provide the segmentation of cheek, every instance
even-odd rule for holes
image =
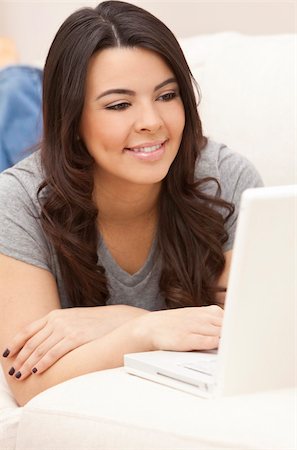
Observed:
[[[118,113],[113,116],[115,117],[108,118],[104,118],[100,123],[100,132],[103,139],[108,142],[114,143],[125,144],[128,136],[131,131],[131,121],[127,120],[127,116],[126,118],[123,114]]]
[[[171,119],[174,124],[179,130],[184,128],[185,122],[185,111],[183,103],[181,99],[182,98],[178,98],[174,104],[174,107],[170,110],[171,115]]]
[[[185,124],[185,113],[184,108],[182,105],[178,105],[180,106],[174,110],[171,115],[170,121],[171,125],[171,132],[175,134],[177,138],[179,135],[180,137],[181,138]]]
[[[98,114],[96,117],[88,118],[82,122],[82,129],[85,142],[90,150],[99,148],[98,146],[108,149],[108,147],[124,147],[125,142],[130,129],[128,122],[119,116],[121,115],[108,116],[105,114]]]

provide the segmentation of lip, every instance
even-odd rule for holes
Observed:
[[[147,153],[145,152],[137,152],[133,151],[133,148],[142,148],[140,147],[127,148],[124,150],[126,154],[135,159],[149,162],[150,161],[157,161],[162,159],[166,149],[167,139],[166,141],[162,141],[157,144],[153,145],[161,145],[160,148],[152,152]],[[147,146],[152,146],[153,144],[149,144],[151,145],[144,145],[144,147]]]
[[[164,140],[159,140],[155,141],[142,143],[138,145],[136,145],[132,147],[127,147],[123,150],[130,150],[139,149],[147,147],[153,147],[151,146],[161,145],[165,143],[167,139],[162,139]]]

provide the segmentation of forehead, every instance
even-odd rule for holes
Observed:
[[[173,72],[160,55],[150,50],[139,48],[108,48],[100,51],[92,56],[88,66],[87,78],[86,82],[88,91],[98,90],[103,90],[111,88],[135,88],[135,85],[143,85],[154,86],[173,75]]]

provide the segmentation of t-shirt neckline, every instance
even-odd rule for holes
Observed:
[[[142,267],[138,271],[133,274],[130,274],[126,271],[120,267],[113,257],[105,243],[102,235],[99,240],[98,252],[99,260],[108,273],[123,284],[130,286],[134,286],[138,284],[145,279],[152,269],[154,265],[155,260],[155,256],[157,244],[157,237],[155,236],[152,243],[148,256]]]

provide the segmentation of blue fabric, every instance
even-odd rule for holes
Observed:
[[[34,67],[22,65],[8,66],[0,70],[0,172],[14,164],[28,155],[28,149],[40,141],[42,132],[42,70]]]

